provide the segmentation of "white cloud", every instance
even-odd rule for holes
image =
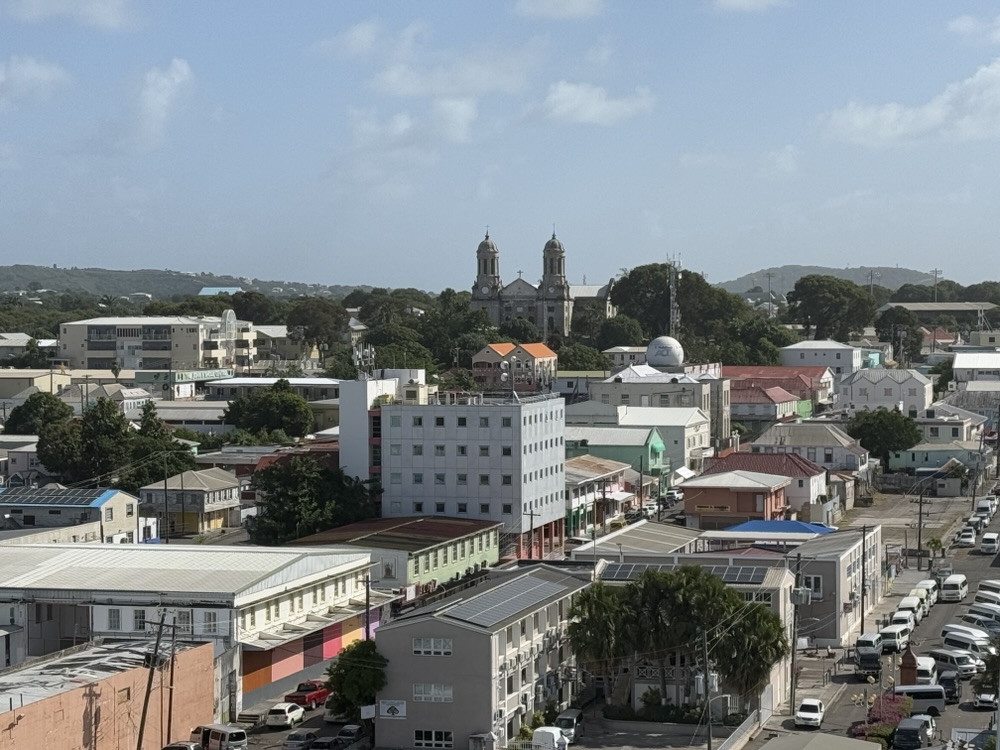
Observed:
[[[786,0],[713,0],[713,4],[717,9],[725,11],[748,12],[762,12],[774,7],[785,4]]]
[[[530,17],[539,17],[555,19],[576,19],[593,17],[602,13],[604,8],[604,0],[517,0],[513,10],[519,15]]]
[[[478,115],[477,102],[469,97],[460,99],[441,99],[433,101],[431,109],[431,118],[435,131],[448,140],[457,143],[470,141],[470,129]]]
[[[789,144],[763,155],[761,168],[762,174],[766,177],[777,178],[794,176],[797,172],[800,152],[796,146]]]
[[[459,97],[474,96],[492,92],[513,93],[522,90],[536,58],[532,44],[519,50],[487,51],[476,53],[438,55],[437,61],[424,65],[406,60],[392,63],[376,75],[373,82],[374,87],[382,93],[404,97],[430,96],[437,97]],[[397,56],[409,56],[408,52]]]
[[[373,50],[379,37],[380,29],[379,24],[373,20],[368,20],[354,25],[345,31],[319,43],[318,47],[321,51],[335,54],[345,57],[362,57]]]
[[[152,68],[145,74],[143,86],[139,96],[137,128],[137,137],[139,145],[146,148],[153,148],[162,141],[166,123],[174,109],[180,96],[195,80],[190,67],[186,60],[175,57],[166,69]]]
[[[995,43],[1000,43],[1000,16],[990,20],[982,20],[969,15],[962,15],[949,22],[948,27],[950,32],[968,36],[982,36]]]
[[[871,105],[852,102],[821,117],[831,137],[848,142],[875,146],[888,145],[920,138],[936,136],[961,140],[979,140],[1000,136],[1000,57],[980,68],[970,77],[948,85],[944,91],[923,104],[910,106],[894,102],[878,105]]]
[[[37,22],[60,18],[68,18],[84,25],[112,30],[128,27],[132,21],[127,0],[0,0],[0,6],[6,14],[18,20],[28,22]]]
[[[602,66],[607,65],[613,57],[615,51],[613,46],[609,40],[605,37],[601,37],[597,41],[588,51],[586,55],[587,60],[591,65]]]
[[[652,108],[655,98],[647,87],[637,86],[633,94],[616,99],[609,96],[605,89],[588,83],[570,83],[563,80],[551,85],[543,105],[543,109],[549,119],[587,124],[610,125],[648,111]]]
[[[23,101],[43,96],[55,86],[68,81],[69,77],[65,70],[57,64],[27,56],[14,56],[6,61],[0,61],[0,111]]]

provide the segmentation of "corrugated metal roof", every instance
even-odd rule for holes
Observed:
[[[303,577],[339,567],[349,568],[368,564],[369,554],[345,550],[297,548],[274,549],[173,544],[165,545],[80,545],[47,544],[43,545],[0,546],[0,589],[41,589],[95,592],[147,592],[154,595],[170,592],[236,597],[291,582]]]
[[[317,546],[331,544],[339,544],[370,548],[396,549],[412,552],[449,542],[493,528],[502,526],[501,522],[433,516],[415,517],[390,517],[361,521],[314,534],[295,541],[291,545]]]
[[[966,369],[1000,369],[1000,351],[982,352],[959,352],[955,353],[952,365],[953,370]]]
[[[778,386],[767,388],[755,387],[732,389],[730,393],[730,401],[734,404],[777,404],[798,401],[799,397]]]
[[[703,471],[703,475],[721,473],[726,471],[741,470],[767,474],[795,477],[815,476],[826,473],[824,468],[797,454],[791,453],[756,453],[744,451],[737,451],[718,459],[710,460]]]
[[[646,427],[597,427],[568,425],[564,430],[564,441],[574,441],[587,440],[590,445],[605,446],[644,446],[649,439],[651,431],[656,428]]]
[[[564,472],[566,484],[588,481],[614,473],[623,471],[631,466],[629,464],[621,462],[589,455],[584,455],[566,459],[564,463]]]
[[[871,368],[857,371],[847,376],[841,381],[841,385],[850,385],[862,380],[866,380],[875,383],[888,378],[898,383],[902,383],[912,380],[923,385],[927,385],[932,382],[917,370],[903,369]]]
[[[753,441],[752,445],[795,446],[827,446],[851,448],[856,446],[856,441],[849,436],[843,431],[833,425],[813,423],[771,425],[760,437]]]
[[[786,476],[747,471],[737,470],[701,476],[688,480],[684,483],[684,488],[750,488],[754,489],[758,488],[775,489],[788,485],[791,480]]]

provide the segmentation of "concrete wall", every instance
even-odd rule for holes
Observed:
[[[0,724],[3,750],[37,750],[41,748],[112,750],[135,746],[148,673],[143,667],[115,674],[85,686],[59,693],[35,702],[6,711],[0,705]],[[192,727],[212,722],[212,648],[208,644],[176,652],[171,729],[169,737],[166,730],[170,669],[155,671],[143,743],[144,748],[161,747],[173,740],[187,739]]]

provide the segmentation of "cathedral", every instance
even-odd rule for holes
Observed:
[[[498,326],[507,320],[522,317],[538,326],[545,341],[554,335],[564,337],[570,334],[574,311],[594,304],[605,317],[612,317],[615,313],[610,300],[611,281],[603,285],[576,285],[568,283],[565,272],[565,249],[554,233],[544,246],[542,277],[537,287],[521,277],[523,272],[518,271],[518,278],[506,284],[501,280],[499,265],[499,249],[487,233],[477,250],[477,276],[472,292],[471,306],[485,311],[494,325]]]

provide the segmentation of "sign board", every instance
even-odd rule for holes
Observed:
[[[378,718],[383,719],[406,719],[406,700],[379,700],[379,707]]]
[[[363,720],[370,719],[374,719],[376,714],[376,706],[374,705],[360,706],[360,718]]]

